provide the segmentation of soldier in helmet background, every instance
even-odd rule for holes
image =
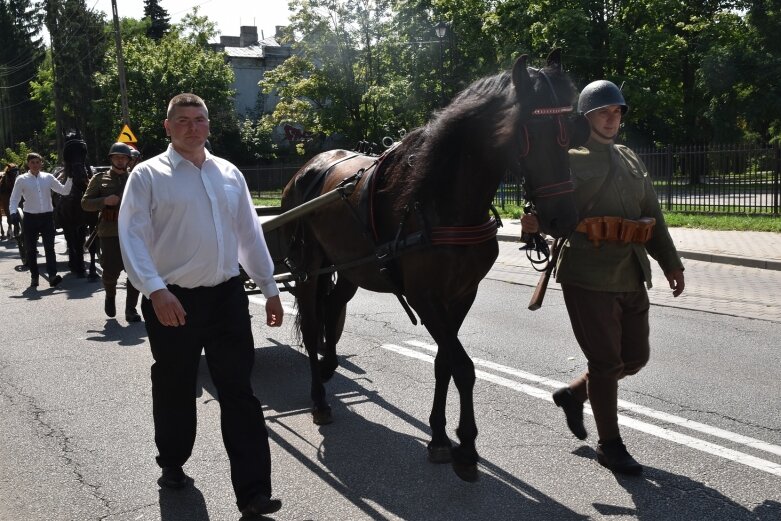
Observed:
[[[587,371],[567,386],[553,393],[554,403],[565,412],[568,427],[578,439],[588,437],[583,420],[584,401],[590,401],[599,437],[596,450],[598,462],[615,473],[640,474],[643,468],[628,452],[619,433],[617,414],[618,380],[639,372],[649,359],[649,302],[646,287],[651,288],[650,254],[663,270],[675,297],[684,291],[683,265],[667,229],[651,180],[643,163],[628,147],[614,144],[628,107],[620,90],[613,82],[598,80],[587,85],[579,95],[578,110],[586,116],[591,126],[591,136],[585,146],[570,150],[570,162],[576,202],[582,220],[562,246],[555,278],[561,285],[565,302],[575,336],[587,360]],[[533,233],[538,230],[538,221],[532,214],[522,217],[523,231]]]
[[[82,208],[87,211],[100,211],[100,216],[97,232],[100,242],[100,261],[102,268],[102,280],[105,291],[105,300],[104,309],[107,316],[112,317],[116,316],[116,291],[119,274],[124,268],[118,234],[118,216],[121,199],[128,176],[128,166],[133,158],[133,149],[125,143],[114,143],[111,147],[108,155],[112,168],[107,172],[93,176],[81,201]],[[139,297],[139,292],[128,279],[125,309],[125,317],[128,322],[138,322],[142,319],[136,310]]]

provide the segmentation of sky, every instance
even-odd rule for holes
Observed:
[[[274,36],[276,25],[288,25],[288,0],[160,0],[160,4],[169,14],[171,23],[176,23],[195,6],[199,6],[199,15],[208,17],[216,24],[220,34],[228,36],[239,36],[241,25],[254,25],[258,27],[258,37],[261,38],[261,30],[265,37]],[[139,19],[143,18],[144,0],[116,0],[118,14],[120,18],[126,17]],[[86,6],[105,13],[110,21],[112,16],[112,0],[85,0]]]

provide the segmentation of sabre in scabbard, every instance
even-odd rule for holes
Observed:
[[[539,309],[542,305],[550,278],[558,259],[559,253],[565,239],[555,239],[553,245],[547,266],[541,274],[531,298],[528,307],[528,309],[533,311]]]

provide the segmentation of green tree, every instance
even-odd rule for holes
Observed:
[[[84,0],[46,0],[45,24],[51,36],[50,60],[43,63],[51,68],[51,76],[47,78],[53,91],[52,104],[44,108],[48,121],[55,125],[47,125],[47,136],[57,141],[56,151],[62,150],[62,132],[70,128],[78,128],[91,142],[95,142],[95,136],[91,135],[95,94],[92,76],[103,68],[105,51],[110,42],[107,26],[103,14],[88,9]],[[48,89],[37,82],[33,90],[33,98],[45,100],[47,95],[39,89]]]
[[[166,9],[161,6],[159,0],[144,0],[144,15],[151,21],[146,31],[147,36],[156,41],[161,39],[170,29],[170,17]]]
[[[201,19],[202,26],[191,22],[195,19],[184,17],[190,20],[184,24],[175,25],[158,42],[138,33],[126,38],[123,44],[128,99],[132,129],[140,141],[139,145],[145,158],[164,151],[168,143],[163,126],[168,102],[173,96],[183,92],[194,92],[205,100],[209,109],[212,131],[211,142],[218,151],[223,149],[223,137],[227,131],[235,132],[237,125],[233,112],[231,83],[233,79],[232,69],[225,63],[223,54],[215,52],[200,45],[203,34],[214,33],[214,25],[207,20]],[[109,49],[107,56],[108,68],[94,77],[100,91],[96,103],[99,120],[105,125],[114,124],[113,130],[103,134],[102,150],[107,150],[120,129],[121,109],[114,49]]]
[[[40,104],[30,98],[30,85],[45,54],[42,41],[38,32],[42,14],[30,0],[0,0],[0,150],[17,142],[30,140],[43,125],[43,116]]]

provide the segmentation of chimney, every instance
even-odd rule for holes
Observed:
[[[241,26],[240,31],[240,47],[247,47],[258,43],[258,34],[256,26]]]

